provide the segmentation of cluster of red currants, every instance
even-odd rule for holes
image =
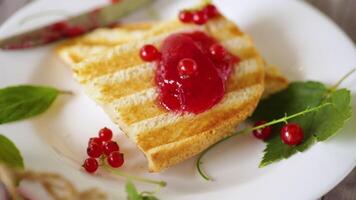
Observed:
[[[303,130],[299,124],[295,123],[287,123],[281,128],[280,132],[280,136],[283,142],[284,143],[291,146],[297,145],[301,144],[304,138],[304,134]],[[263,128],[259,129],[253,131],[254,136],[259,139],[266,140],[270,138],[272,133],[272,127],[268,126]],[[266,123],[267,122],[263,120],[261,121],[256,122],[254,126],[257,127],[262,125]]]
[[[195,11],[188,10],[184,10],[179,13],[179,19],[184,23],[193,23],[198,25],[202,25],[206,23],[208,20],[216,17],[220,15],[219,11],[218,10],[215,6],[211,4],[208,4],[200,10],[193,10]]]
[[[120,151],[119,145],[114,141],[112,141],[112,137],[113,135],[111,130],[105,127],[99,131],[98,137],[94,137],[89,139],[87,150],[87,155],[90,157],[85,160],[83,165],[82,166],[87,172],[92,173],[93,173],[98,169],[99,165],[97,158],[101,157],[106,158],[107,163],[113,168],[117,168],[121,167],[124,163],[124,156]]]

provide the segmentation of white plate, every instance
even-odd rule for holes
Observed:
[[[196,173],[193,158],[160,174],[146,174],[146,164],[143,157],[130,142],[121,135],[109,119],[89,98],[85,96],[71,76],[70,72],[55,56],[53,50],[54,45],[44,47],[30,50],[10,52],[0,51],[0,87],[23,83],[49,85],[74,91],[75,96],[59,98],[51,109],[43,115],[32,120],[0,126],[0,132],[11,138],[18,145],[24,156],[27,168],[33,169],[59,172],[72,180],[81,188],[97,186],[109,193],[112,199],[124,199],[123,181],[111,180],[89,176],[78,169],[85,156],[85,146],[89,137],[94,136],[100,127],[107,126],[114,129],[128,161],[123,169],[128,172],[168,181],[168,186],[158,194],[161,199],[205,199],[316,199],[328,191],[346,176],[355,165],[356,157],[356,136],[354,132],[356,125],[354,117],[338,136],[327,142],[315,145],[304,153],[298,154],[287,160],[259,169],[258,165],[265,145],[249,136],[235,138],[215,149],[207,156],[204,165],[209,173],[215,177],[216,181],[209,183],[202,180]],[[233,20],[254,37],[257,46],[268,62],[279,66],[292,79],[310,79],[322,81],[331,84],[356,65],[356,53],[354,45],[336,26],[320,13],[301,1],[269,0],[262,1],[228,0],[215,1],[222,12]],[[15,14],[0,28],[0,36],[37,26],[46,22],[63,18],[62,14],[72,14],[106,2],[106,0],[90,0],[84,1],[63,0],[59,1],[39,0],[29,5]],[[160,0],[154,6],[162,18],[174,17],[179,9],[194,3],[190,1],[174,1]],[[342,85],[356,92],[356,78],[352,76]],[[126,20],[145,20],[149,18],[146,12],[140,12]],[[23,19],[43,12],[48,14],[30,20]],[[139,185],[140,189],[150,189],[145,185]]]

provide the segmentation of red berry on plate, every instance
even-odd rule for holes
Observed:
[[[266,127],[261,129],[254,130],[253,133],[253,134],[256,138],[264,140],[268,139],[271,135],[272,131],[272,128],[269,126]],[[259,121],[257,121],[254,125],[254,127],[257,127],[262,125],[268,122],[265,121],[263,120]]]
[[[111,155],[109,154],[115,151],[119,151],[119,147],[117,143],[113,141],[108,141],[104,143],[103,147],[105,155]]]
[[[294,123],[289,123],[285,125],[284,125],[281,130],[280,133],[281,138],[283,142],[284,143],[288,145],[297,145],[301,143],[303,141],[304,135],[303,129],[298,124]]]
[[[178,64],[178,71],[181,76],[190,76],[196,74],[197,72],[198,67],[196,62],[195,61],[195,60],[189,58],[185,58],[181,60],[180,61]]]
[[[99,134],[98,134],[100,139],[103,141],[110,141],[112,138],[113,134],[111,130],[106,127],[102,128],[99,132]]]
[[[213,44],[209,49],[210,55],[214,58],[219,60],[223,59],[226,55],[226,51],[224,47],[222,45],[218,44]]]
[[[102,146],[95,143],[92,143],[89,147],[88,145],[87,151],[87,155],[92,158],[96,158],[100,157],[103,153],[103,148]]]
[[[98,166],[98,161],[96,159],[92,158],[88,158],[83,162],[85,163],[81,166],[89,173],[93,173],[97,170],[99,165]]]
[[[208,20],[208,18],[206,14],[204,14],[206,13],[202,11],[198,11],[194,13],[193,16],[193,22],[198,25],[202,25],[206,23]]]
[[[156,60],[160,57],[160,53],[155,46],[148,44],[146,45],[145,45],[141,48],[140,52],[140,56],[142,60],[149,62]]]
[[[179,16],[180,21],[182,21],[184,23],[189,23],[193,21],[193,13],[191,11],[183,10],[184,11],[180,11]]]
[[[208,18],[213,18],[219,15],[219,12],[215,5],[211,4],[208,4],[208,6],[207,4],[203,10],[205,14],[206,14]]]
[[[122,166],[124,162],[124,155],[121,153],[117,151],[113,151],[115,152],[111,152],[107,158],[107,161],[110,166],[114,168],[117,168]]]
[[[96,137],[92,137],[94,138],[90,138],[88,143],[88,147],[95,143],[95,144],[100,145],[102,145],[103,142],[100,138]]]

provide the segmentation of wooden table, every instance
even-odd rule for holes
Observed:
[[[306,0],[321,10],[331,18],[352,38],[355,43],[356,41],[356,0]],[[341,183],[322,198],[322,200],[356,200],[356,169],[354,169]],[[0,24],[5,20],[18,9],[25,5],[32,0],[0,0]]]

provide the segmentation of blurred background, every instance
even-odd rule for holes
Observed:
[[[356,0],[304,0],[320,10],[327,15],[344,30],[356,44]],[[320,199],[325,200],[356,200],[356,169],[354,169],[340,184],[323,197]],[[15,12],[19,9],[33,0],[0,0],[0,25],[9,17]]]

